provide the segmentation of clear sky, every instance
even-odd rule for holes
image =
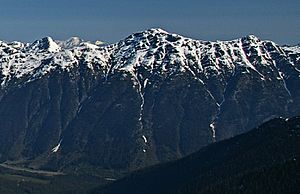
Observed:
[[[9,41],[13,40],[30,41],[46,36],[51,36],[55,39],[66,39],[72,36],[78,36],[86,40],[94,40],[98,39],[108,42],[115,42],[124,38],[131,33],[155,27],[160,27],[167,31],[180,34],[192,38],[206,40],[226,40],[240,37],[249,34],[253,34],[263,39],[270,39],[280,44],[293,44],[300,43],[300,0],[0,0],[0,39]]]

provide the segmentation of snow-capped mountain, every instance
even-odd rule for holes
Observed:
[[[265,66],[276,66],[276,60],[273,60],[272,56],[277,55],[286,57],[292,65],[299,69],[299,56],[300,50],[299,46],[285,46],[282,48],[271,41],[262,41],[252,35],[231,41],[220,41],[214,42],[193,40],[176,34],[171,34],[161,29],[151,29],[146,31],[130,35],[126,39],[115,44],[107,45],[99,47],[103,42],[96,41],[94,44],[88,41],[86,42],[78,37],[72,37],[65,41],[55,41],[50,37],[46,37],[36,41],[31,44],[18,42],[7,43],[2,41],[0,46],[2,75],[6,78],[2,80],[2,86],[9,82],[9,78],[29,78],[33,80],[41,75],[47,74],[56,69],[69,70],[78,66],[78,58],[88,62],[87,67],[93,70],[94,65],[98,69],[112,73],[117,70],[120,71],[133,72],[140,67],[145,68],[152,73],[157,70],[159,74],[171,75],[175,73],[186,72],[191,74],[198,78],[208,79],[217,75],[221,78],[234,71],[235,68],[244,67],[249,71],[253,71],[260,75],[263,80],[267,76],[259,69]],[[283,73],[278,70],[278,80]],[[48,64],[42,63],[46,59],[50,60]]]
[[[0,139],[0,160],[13,160],[26,159],[33,167],[64,168],[79,162],[106,169],[132,170],[138,167],[182,157],[212,142],[221,140],[245,132],[266,120],[278,116],[289,116],[300,113],[300,47],[282,47],[271,41],[264,41],[252,35],[229,41],[204,41],[191,39],[159,29],[152,29],[136,33],[114,44],[107,44],[87,42],[75,36],[66,41],[56,41],[49,37],[28,44],[17,42],[0,42],[0,77],[1,81],[0,100],[0,130],[2,135]]]
[[[56,41],[57,44],[61,47],[65,49],[70,49],[74,47],[79,46],[82,42],[83,44],[84,40],[78,37],[72,37],[67,40],[65,41]]]

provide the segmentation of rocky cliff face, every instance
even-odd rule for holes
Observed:
[[[95,166],[105,169],[113,169],[130,170],[147,165],[178,158],[187,155],[210,143],[231,137],[244,132],[273,117],[280,116],[292,116],[300,113],[300,47],[281,47],[270,41],[263,41],[252,35],[231,41],[221,41],[213,42],[193,40],[158,29],[151,29],[146,31],[133,34],[116,44],[104,45],[97,45],[80,40],[64,42],[56,42],[49,37],[36,41],[32,44],[0,42],[0,77],[1,81],[0,100],[0,161],[16,161],[37,168],[63,169],[72,166],[84,165]]]

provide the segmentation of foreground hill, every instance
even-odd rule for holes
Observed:
[[[102,190],[101,189],[95,190],[91,193],[119,194],[123,193],[138,194],[179,194],[228,193],[232,194],[237,193],[288,193],[292,194],[299,193],[300,189],[300,117],[297,117],[287,120],[279,118],[274,119],[247,133],[233,138],[210,145],[187,157],[179,160],[147,168],[143,170],[133,173],[129,176],[114,183]]]

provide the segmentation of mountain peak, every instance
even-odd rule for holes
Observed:
[[[40,51],[57,52],[61,50],[61,48],[56,44],[58,43],[55,43],[51,37],[45,37],[39,40],[34,41],[33,43],[29,45],[28,49],[38,52]]]
[[[151,28],[147,30],[145,31],[148,32],[146,31],[151,32],[162,33],[168,34],[170,33],[161,28]]]
[[[256,36],[252,34],[250,34],[244,37],[242,37],[242,41],[252,42],[255,43],[260,42],[260,39]]]
[[[133,38],[133,37],[137,38],[144,37],[150,35],[163,35],[170,34],[170,33],[160,28],[151,28],[146,30],[140,31],[132,34],[127,38]]]
[[[128,36],[124,41],[126,45],[127,45],[131,44],[142,48],[143,49],[147,48],[151,45],[154,46],[155,44],[155,47],[159,45],[156,44],[160,44],[159,41],[162,44],[167,44],[168,42],[172,42],[172,43],[183,38],[181,35],[170,33],[160,28],[152,28],[146,30],[134,33]]]
[[[69,43],[79,44],[84,41],[79,37],[75,36],[73,37],[71,37],[64,42]]]
[[[77,46],[79,46],[83,41],[82,39],[76,36],[75,36],[73,37],[72,37],[64,41],[59,41],[58,44],[60,46],[63,48],[67,49]]]

